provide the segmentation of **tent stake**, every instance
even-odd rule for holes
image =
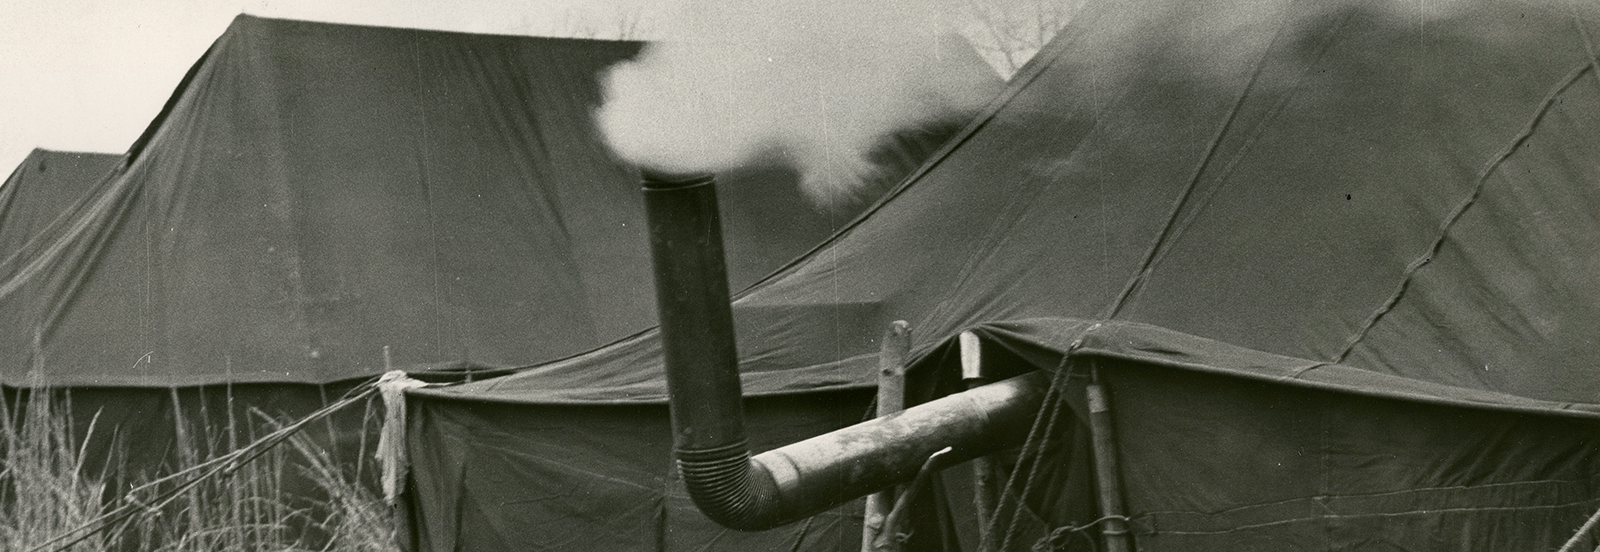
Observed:
[[[883,417],[902,411],[905,403],[905,360],[909,353],[909,324],[901,319],[892,323],[882,338],[877,373],[877,384],[876,417]],[[894,502],[897,489],[886,489],[867,496],[863,519],[862,552],[872,552],[879,549],[874,545],[881,533],[893,530],[886,524]]]
[[[1129,533],[1124,513],[1115,437],[1113,429],[1108,397],[1095,369],[1086,388],[1096,481],[1102,518],[1101,530],[1108,552],[1126,552],[1130,551]]]

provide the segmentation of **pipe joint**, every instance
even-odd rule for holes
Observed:
[[[677,463],[687,491],[697,508],[710,519],[724,526],[741,530],[762,530],[778,526],[785,522],[771,506],[781,503],[776,497],[777,491],[770,475],[751,459],[747,444],[742,441],[710,449],[694,450],[679,450]]]

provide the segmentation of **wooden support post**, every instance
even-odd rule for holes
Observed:
[[[877,367],[877,394],[876,417],[882,417],[905,410],[905,363],[910,349],[910,332],[908,323],[902,320],[893,322],[882,338],[879,360]],[[863,521],[862,548],[863,552],[874,552],[880,549],[875,546],[880,534],[890,529],[886,524],[896,497],[895,490],[884,490],[872,494],[867,497]]]
[[[993,461],[989,456],[972,459],[971,464],[973,477],[974,493],[973,499],[977,517],[981,547],[990,545],[989,536],[980,532],[987,530],[991,516],[995,513],[998,500],[995,489]],[[991,383],[984,375],[981,359],[981,343],[977,335],[967,330],[959,335],[959,348],[963,382],[966,389],[973,389]]]
[[[1100,382],[1097,370],[1091,377],[1091,381],[1086,388],[1087,402],[1097,488],[1102,520],[1100,524],[1107,552],[1127,552],[1131,549],[1122,496],[1116,442],[1110,410],[1109,399],[1104,387]]]

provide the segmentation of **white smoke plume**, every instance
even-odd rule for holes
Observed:
[[[606,78],[606,100],[596,117],[611,146],[623,157],[642,166],[669,171],[718,171],[763,155],[782,154],[804,172],[807,192],[822,203],[850,195],[850,186],[871,174],[872,166],[865,156],[880,139],[895,131],[953,113],[974,110],[992,97],[994,80],[971,70],[949,70],[943,52],[953,38],[943,33],[939,4],[890,0],[807,2],[787,0],[691,0],[676,21],[664,25],[665,37],[647,47],[636,61],[616,67]]]

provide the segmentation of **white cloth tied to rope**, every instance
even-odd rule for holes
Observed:
[[[430,384],[408,377],[404,371],[396,370],[383,374],[376,384],[385,406],[385,415],[375,456],[382,469],[382,488],[386,502],[391,506],[395,505],[401,483],[409,468],[405,445],[406,412],[404,390],[428,386]]]

